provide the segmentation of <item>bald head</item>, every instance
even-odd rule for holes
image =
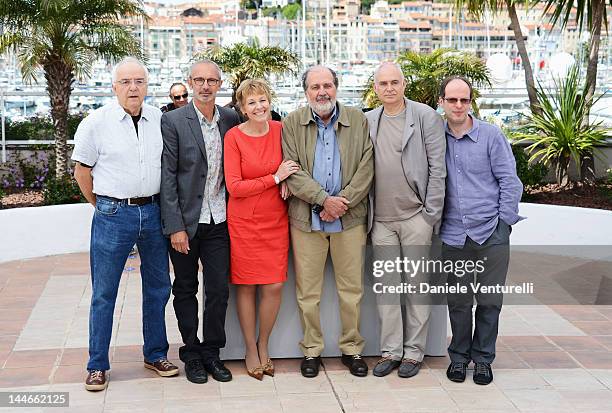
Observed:
[[[388,109],[395,106],[402,105],[406,86],[406,81],[400,66],[396,63],[392,62],[383,62],[376,70],[374,74],[374,90],[382,104]]]
[[[402,72],[401,67],[398,63],[394,62],[387,61],[380,64],[376,69],[374,73],[374,81],[376,82],[378,78],[380,73],[387,74],[395,75],[402,78],[404,77]]]
[[[111,78],[113,83],[117,81],[119,78],[118,72],[122,70],[124,66],[128,66],[132,69],[141,70],[144,74],[144,79],[148,82],[148,70],[146,66],[138,59],[132,56],[128,56],[119,61],[113,68],[111,74]]]

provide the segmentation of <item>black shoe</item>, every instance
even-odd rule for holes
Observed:
[[[204,366],[207,372],[212,375],[215,380],[221,382],[228,382],[232,380],[232,375],[229,369],[226,368],[223,363],[219,359],[215,359],[210,361],[204,362]]]
[[[413,359],[403,359],[399,367],[398,372],[398,376],[402,378],[409,378],[414,376],[418,373],[420,369],[421,363]]]
[[[341,360],[344,365],[348,367],[351,374],[358,377],[363,377],[367,376],[368,371],[368,367],[367,365],[359,354],[353,355],[348,355],[342,354]]]
[[[382,357],[377,363],[373,370],[373,375],[377,377],[383,377],[389,374],[402,363],[398,360],[394,360],[389,357]]]
[[[447,370],[446,374],[448,379],[454,382],[464,382],[466,377],[466,372],[468,363],[462,362],[451,362]]]
[[[320,357],[313,357],[307,356],[302,360],[301,367],[301,374],[305,377],[309,378],[313,378],[317,376],[319,372],[321,361]]]
[[[208,382],[208,376],[201,359],[194,359],[188,360],[185,364],[185,371],[187,379],[191,382],[200,384]]]
[[[493,375],[491,367],[489,363],[483,362],[475,363],[473,378],[474,383],[481,385],[487,385],[491,383],[493,379]]]

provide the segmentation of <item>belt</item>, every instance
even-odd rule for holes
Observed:
[[[130,206],[141,206],[149,204],[155,202],[159,202],[159,194],[156,194],[152,196],[143,197],[139,197],[123,199],[118,199],[113,197],[105,196],[100,196],[102,197],[116,202],[122,204]]]

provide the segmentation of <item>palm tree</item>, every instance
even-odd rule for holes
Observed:
[[[518,52],[521,60],[525,76],[526,87],[532,113],[539,113],[537,92],[534,78],[533,71],[527,50],[525,40],[518,17],[516,7],[516,3],[528,3],[528,0],[455,0],[455,6],[460,9],[467,5],[469,13],[481,20],[487,8],[494,14],[498,13],[505,9],[508,13],[511,21],[511,27],[514,33]]]
[[[571,20],[572,11],[575,10],[575,20],[580,31],[586,29],[590,32],[589,54],[585,79],[585,92],[584,99],[588,101],[592,100],[595,92],[599,51],[601,40],[601,33],[602,25],[607,23],[606,0],[544,0],[545,4],[544,14],[553,9],[551,20],[551,24],[560,24],[560,28],[565,28]],[[612,0],[608,0],[611,7],[612,5]],[[588,123],[588,117],[584,120]]]
[[[400,65],[407,82],[405,96],[412,100],[424,103],[435,109],[438,103],[440,84],[446,77],[456,75],[466,76],[475,86],[490,85],[488,70],[482,60],[473,54],[465,52],[459,52],[453,49],[436,49],[430,54],[407,51],[398,56],[397,61]],[[366,107],[374,107],[380,104],[373,87],[373,77],[371,77],[363,94],[363,99]],[[476,99],[479,93],[474,90]]]
[[[558,24],[563,28],[572,20],[572,14],[575,9],[575,21],[581,31],[585,28],[590,32],[589,54],[585,81],[586,85],[584,99],[592,101],[596,87],[597,67],[601,37],[601,26],[607,22],[606,4],[612,5],[612,0],[454,0],[458,8],[467,5],[469,11],[474,15],[480,17],[487,6],[494,14],[505,8],[510,16],[520,57],[522,61],[525,74],[526,85],[530,103],[531,113],[542,114],[537,105],[538,100],[533,73],[516,13],[516,4],[521,3],[526,5],[540,3],[545,3],[543,15],[547,15],[552,10],[551,23]],[[594,167],[594,160],[591,154],[584,152],[581,175],[583,181],[587,183],[593,183],[595,178]],[[588,123],[591,104],[587,106],[588,110],[584,114],[583,122]]]
[[[0,26],[2,30],[0,37],[0,53],[14,52],[18,60],[24,80],[28,82],[36,81],[36,76],[41,68],[44,73],[51,105],[51,115],[53,120],[56,160],[56,177],[61,178],[67,173],[67,119],[70,96],[75,78],[83,79],[91,74],[91,64],[99,58],[114,60],[129,55],[143,57],[138,42],[120,19],[127,16],[145,16],[144,11],[136,1],[128,0],[0,0]]]
[[[233,90],[231,106],[235,106],[236,102],[236,90],[243,80],[254,78],[265,78],[270,74],[281,74],[288,73],[292,75],[297,75],[300,64],[300,60],[296,54],[280,47],[272,46],[268,46],[260,47],[258,41],[254,40],[251,44],[239,43],[229,47],[212,47],[195,56],[195,59],[202,58],[210,59],[219,65],[219,66],[228,77],[229,82]]]
[[[603,153],[595,147],[602,144],[607,137],[607,130],[603,128],[601,122],[594,124],[586,124],[581,121],[589,112],[590,108],[601,96],[597,97],[592,101],[585,100],[586,85],[581,88],[581,70],[575,65],[569,72],[566,78],[562,80],[556,80],[553,88],[547,90],[539,84],[538,89],[538,96],[541,112],[537,114],[532,114],[527,117],[529,122],[516,136],[519,142],[530,142],[526,152],[532,154],[528,162],[541,162],[546,166],[555,167],[555,173],[558,184],[564,186],[570,183],[568,171],[571,159],[580,168],[584,153]]]
[[[612,0],[544,0],[545,4],[544,12],[553,11],[551,21],[554,24],[560,24],[561,28],[565,28],[568,23],[572,20],[572,13],[575,9],[575,20],[580,31],[587,29],[590,34],[588,61],[585,77],[585,85],[583,99],[588,103],[587,107],[590,108],[584,114],[582,121],[586,126],[589,122],[590,109],[593,100],[596,86],[602,24],[605,24],[607,30],[607,16],[606,7],[608,3],[612,6]],[[595,182],[594,160],[592,153],[584,152],[581,164],[581,178],[585,183],[592,184]]]

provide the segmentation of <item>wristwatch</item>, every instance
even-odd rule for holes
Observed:
[[[314,204],[312,207],[312,211],[316,214],[320,214],[320,213],[324,208],[323,206],[318,204]]]
[[[280,183],[280,179],[277,175],[273,175],[274,180],[277,185]]]

